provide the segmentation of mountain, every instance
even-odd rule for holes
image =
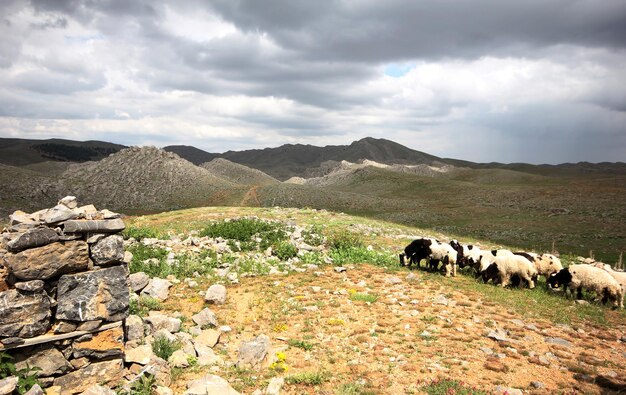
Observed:
[[[325,161],[346,161],[355,162],[366,159],[385,164],[443,164],[448,163],[441,158],[408,148],[392,141],[367,137],[347,145],[329,146],[322,147],[298,144],[288,144],[275,148],[258,149],[243,151],[229,151],[219,155],[219,156],[240,164],[258,169],[282,181],[295,176],[302,177],[306,175],[308,169],[320,167]]]
[[[122,145],[99,141],[78,141],[59,139],[37,140],[10,138],[0,138],[0,162],[12,166],[24,166],[48,161],[77,162],[93,161],[102,159],[126,147]]]
[[[196,165],[199,165],[210,161],[219,156],[219,154],[215,154],[207,152],[192,146],[182,145],[173,145],[169,146],[163,147],[164,152],[165,151],[174,153],[183,158]]]
[[[154,147],[130,147],[99,161],[73,165],[61,176],[66,186],[65,194],[78,196],[80,202],[94,202],[100,206],[127,212],[150,212],[180,208],[229,204],[237,204],[241,199],[246,189],[222,178],[218,177],[207,170],[197,166],[173,153],[166,152]]]
[[[200,166],[215,175],[231,182],[244,185],[259,185],[279,183],[279,181],[272,177],[258,170],[221,158],[216,158],[209,162],[201,164]]]

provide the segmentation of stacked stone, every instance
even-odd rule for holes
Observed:
[[[92,205],[78,207],[75,197],[68,196],[59,201],[57,206],[30,214],[17,211],[10,216],[10,225],[1,233],[0,254],[0,351],[10,354],[17,368],[38,367],[37,375],[44,386],[58,386],[62,393],[72,394],[82,392],[93,384],[119,381],[123,374],[124,335],[122,322],[128,315],[129,301],[128,271],[122,236],[118,234],[125,226],[119,214],[104,210],[99,211]]]

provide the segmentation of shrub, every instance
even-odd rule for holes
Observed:
[[[326,381],[330,380],[330,375],[325,372],[319,371],[317,372],[303,372],[294,374],[286,377],[285,382],[292,385],[297,384],[307,385],[311,386],[315,385],[319,385]]]
[[[350,295],[350,300],[356,301],[360,301],[372,303],[376,301],[378,299],[378,295],[374,294],[354,293]]]
[[[455,380],[445,379],[436,379],[423,384],[420,389],[428,395],[445,395],[449,394],[468,395],[486,395],[487,393],[476,388]]]
[[[146,373],[143,375],[131,385],[130,389],[130,395],[151,395],[156,385],[156,378],[150,374]]]
[[[171,341],[164,336],[158,336],[153,340],[152,345],[152,349],[155,355],[167,361],[171,355],[176,351],[181,348],[180,342],[176,341]]]
[[[270,246],[286,239],[287,235],[286,230],[283,224],[275,222],[266,222],[258,219],[250,218],[241,218],[228,221],[223,221],[211,223],[200,232],[200,236],[219,237],[233,241],[238,241],[242,251],[248,251],[256,248],[257,244],[252,237],[258,237],[263,240],[257,246],[262,249],[266,249]],[[230,242],[232,248],[235,244]]]
[[[122,235],[126,240],[130,238],[135,238],[138,242],[145,238],[161,238],[161,235],[155,230],[151,228],[130,226],[126,228],[122,231]]]
[[[309,351],[313,349],[313,344],[302,340],[293,339],[289,339],[288,341],[288,345],[294,347],[300,348],[306,351]]]
[[[322,231],[322,227],[318,225],[312,225],[310,228],[302,232],[302,235],[305,243],[312,246],[321,246],[324,242],[324,237]]]
[[[149,311],[154,311],[162,309],[162,305],[160,301],[152,297],[148,296],[142,296],[138,299],[134,299],[130,300],[129,305],[129,313],[135,315],[142,317],[148,315]]]
[[[143,271],[151,277],[158,277],[163,278],[171,273],[171,269],[165,261],[168,253],[165,249],[152,247],[141,244],[135,244],[127,249],[134,255],[129,266],[130,273],[142,272]],[[145,263],[147,259],[152,259],[156,260],[156,263]]]
[[[287,260],[296,256],[298,251],[295,246],[288,242],[280,242],[272,247],[273,254],[281,260]]]
[[[10,376],[14,376],[18,377],[17,391],[21,394],[25,393],[35,384],[41,385],[37,378],[36,372],[42,369],[35,367],[31,367],[27,365],[26,368],[21,369],[17,369],[13,363],[11,362],[13,358],[9,355],[3,352],[0,352],[0,379],[4,379]]]
[[[329,245],[331,249],[338,250],[344,250],[354,248],[363,247],[364,244],[359,235],[348,231],[344,231],[342,232],[337,232],[332,234],[329,239]]]

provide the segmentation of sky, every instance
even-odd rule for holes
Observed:
[[[365,137],[385,138],[437,156],[477,161],[544,163],[626,161],[626,0],[419,0],[210,0],[163,1],[143,0],[1,0],[0,13],[0,136],[35,139],[54,138],[108,141],[128,145],[192,145],[210,152],[271,147],[287,144],[345,145]]]

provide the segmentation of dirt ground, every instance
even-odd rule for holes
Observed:
[[[424,394],[424,383],[437,378],[456,380],[489,393],[499,386],[522,389],[526,393],[548,394],[565,393],[608,393],[592,381],[600,375],[623,386],[626,381],[626,322],[615,321],[604,327],[582,322],[570,325],[555,325],[548,321],[526,320],[494,303],[483,301],[480,294],[456,289],[427,279],[421,272],[387,272],[381,268],[368,265],[357,265],[340,274],[329,267],[285,276],[268,276],[240,279],[240,284],[228,285],[228,302],[222,306],[209,306],[217,315],[221,325],[229,325],[232,331],[223,335],[215,349],[227,361],[236,361],[239,343],[261,334],[269,335],[274,352],[284,353],[287,372],[265,366],[260,372],[238,370],[231,367],[212,368],[214,373],[225,378],[245,395],[265,387],[270,377],[298,375],[303,372],[319,373],[322,383],[317,385],[285,384],[282,394],[341,394],[346,385],[355,384],[373,394]],[[204,307],[200,293],[208,284],[189,289],[182,282],[174,288],[168,306],[189,318]],[[210,368],[195,368],[182,373],[173,386],[176,393],[183,393],[185,382],[206,372]],[[501,341],[488,337],[497,334]]]

